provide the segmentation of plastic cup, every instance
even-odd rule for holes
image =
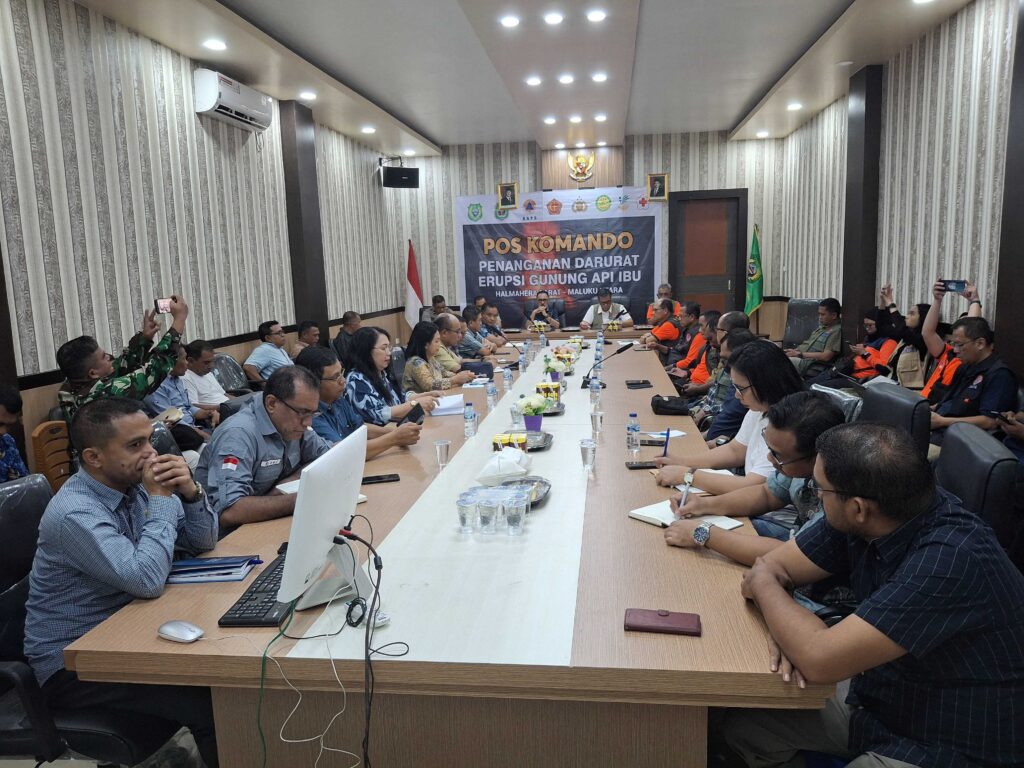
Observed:
[[[489,498],[478,500],[476,507],[479,523],[479,532],[486,535],[494,534],[496,531],[497,521],[501,512],[501,503],[498,499]]]
[[[596,442],[592,439],[582,439],[580,442],[581,458],[585,472],[589,475],[593,474],[596,457]]]
[[[477,502],[474,494],[461,494],[457,501],[457,507],[460,533],[465,534],[472,533],[475,529],[477,522]]]
[[[602,432],[603,426],[603,417],[604,415],[602,411],[594,411],[591,413],[592,431],[595,437],[595,438]]]
[[[443,470],[447,465],[449,461],[451,442],[450,440],[437,440],[434,443],[439,471]]]
[[[505,518],[507,525],[507,533],[511,536],[515,536],[522,535],[526,517],[530,507],[529,493],[517,493],[505,501]]]

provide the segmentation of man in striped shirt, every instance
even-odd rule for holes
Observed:
[[[821,711],[729,711],[711,736],[720,735],[748,766],[785,766],[802,750],[825,752],[851,761],[848,768],[959,768],[971,765],[1020,766],[1024,760],[1024,576],[1013,566],[988,525],[936,486],[928,462],[916,451],[909,433],[891,426],[852,423],[833,428],[818,438],[813,482],[826,514],[757,562],[744,577],[743,594],[760,608],[772,636],[770,669],[797,683],[839,683],[837,695]],[[820,581],[832,574],[847,576],[860,604],[854,613],[830,628],[794,601],[788,589]]]

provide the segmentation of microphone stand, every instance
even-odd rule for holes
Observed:
[[[617,350],[603,359],[600,363],[596,362],[595,363],[583,378],[581,385],[582,390],[589,388],[590,382],[590,375],[598,364],[602,364],[611,358],[633,347],[636,342],[630,341],[628,343],[624,344]],[[604,382],[600,382],[601,388],[606,388],[606,384]]]

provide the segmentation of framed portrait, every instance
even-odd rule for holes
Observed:
[[[669,173],[651,173],[647,174],[647,195],[650,201],[668,201]]]
[[[508,210],[518,208],[518,182],[502,182],[497,184],[497,193],[498,201],[497,208],[500,210]]]

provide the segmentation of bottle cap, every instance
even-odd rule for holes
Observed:
[[[631,412],[629,415],[630,418],[633,418],[637,417],[637,413],[635,412]]]

